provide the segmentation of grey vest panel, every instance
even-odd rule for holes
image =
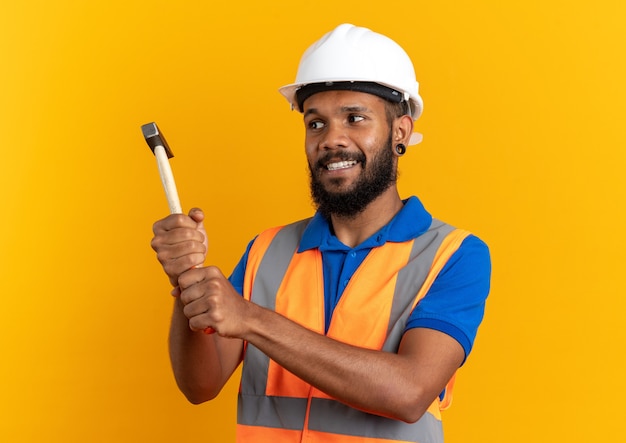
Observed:
[[[416,423],[407,423],[363,412],[336,401],[327,399],[312,398],[309,422],[309,429],[317,431],[371,438],[405,441],[415,441],[416,436],[419,436],[419,443],[441,443],[443,434],[442,423],[427,411]]]
[[[362,412],[336,401],[327,399],[313,398],[311,402],[311,408],[308,428],[313,431],[345,435],[403,441],[415,441],[415,435],[419,436],[419,443],[441,443],[441,437],[443,432],[441,422],[428,412],[416,423],[406,423],[375,415]],[[248,396],[240,394],[238,405],[238,423],[248,425],[291,430],[303,430],[307,405],[307,398],[299,398],[264,396]]]
[[[383,347],[384,352],[397,352],[407,322],[411,312],[413,303],[418,292],[423,285],[430,270],[437,250],[445,238],[455,228],[438,220],[434,219],[428,231],[415,239],[408,263],[398,274],[395,292],[389,323],[387,338]]]
[[[260,263],[258,272],[253,285],[252,291],[255,303],[268,309],[275,310],[276,295],[291,260],[298,247],[300,239],[310,219],[307,219],[284,227],[275,236]],[[269,358],[253,345],[248,342],[244,359],[241,385],[243,394],[265,395],[269,366]],[[248,371],[247,368],[255,368]]]
[[[308,429],[317,431],[384,439],[395,439],[403,441],[418,441],[422,443],[441,443],[443,439],[441,422],[427,412],[418,422],[410,424],[362,412],[334,400],[312,398]],[[270,397],[265,396],[270,358],[248,343],[245,356],[242,377],[242,391],[239,397],[238,414],[238,423],[245,425],[282,428],[296,430],[303,429],[307,398]],[[414,301],[430,270],[436,253],[444,239],[455,228],[434,219],[429,230],[414,241],[409,260],[405,267],[399,271],[390,315],[387,339],[383,347],[384,351],[397,352]],[[270,309],[275,309],[275,297],[309,219],[287,226],[278,232],[269,247],[259,266],[252,290],[254,302]]]
[[[306,413],[308,398],[298,398],[256,395],[248,395],[240,393],[238,399],[238,414],[237,423],[246,425],[293,430],[302,430],[304,427],[304,421]]]

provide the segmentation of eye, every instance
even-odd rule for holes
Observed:
[[[348,117],[348,121],[351,123],[356,123],[364,120],[366,118],[360,115],[351,115]]]
[[[324,127],[324,123],[318,120],[313,120],[307,124],[307,128],[315,130],[320,129]]]

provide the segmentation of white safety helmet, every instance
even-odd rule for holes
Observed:
[[[419,85],[416,79],[413,65],[408,55],[399,45],[389,38],[365,28],[347,24],[342,24],[325,35],[306,50],[300,61],[295,83],[284,86],[278,90],[291,104],[292,108],[302,112],[301,106],[303,101],[311,95],[324,90],[343,89],[355,90],[374,94],[395,102],[408,101],[412,118],[417,121],[423,110],[423,102],[418,92]],[[414,133],[410,144],[415,144],[421,142],[421,134]]]

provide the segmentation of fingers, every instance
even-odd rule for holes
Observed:
[[[189,216],[182,214],[170,214],[170,215],[156,222],[153,226],[153,231],[155,235],[160,233],[169,231],[173,229],[182,228],[187,228],[192,229],[197,226],[197,222]]]
[[[206,267],[189,270],[179,277],[179,285],[181,290],[180,299],[183,305],[183,313],[189,320],[189,327],[195,331],[205,330],[208,326],[219,331],[219,327],[228,315],[231,298],[232,286],[217,267]]]
[[[151,246],[158,254],[162,249],[187,243],[195,242],[203,244],[205,240],[205,236],[198,228],[198,224],[189,217],[181,214],[175,214],[157,222],[153,226],[154,237],[151,242]]]
[[[179,276],[178,283],[181,290],[185,294],[181,294],[183,303],[186,304],[201,296],[204,291],[213,292],[221,290],[227,280],[218,268],[214,266],[207,266],[207,267],[191,269],[183,273]]]
[[[157,222],[153,226],[154,236],[150,245],[157,254],[157,258],[162,265],[173,284],[180,274],[196,266],[202,265],[205,260],[208,245],[202,222],[204,216],[201,210],[195,209],[190,212],[190,216],[179,214],[173,214]]]
[[[195,266],[200,266],[204,262],[206,253],[206,246],[202,243],[192,240],[187,240],[176,243],[160,245],[157,250],[157,258],[163,266],[168,274],[172,273],[179,274]]]

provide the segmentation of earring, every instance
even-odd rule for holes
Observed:
[[[400,143],[395,146],[395,150],[398,156],[401,156],[405,154],[406,152],[406,147],[404,144]]]

